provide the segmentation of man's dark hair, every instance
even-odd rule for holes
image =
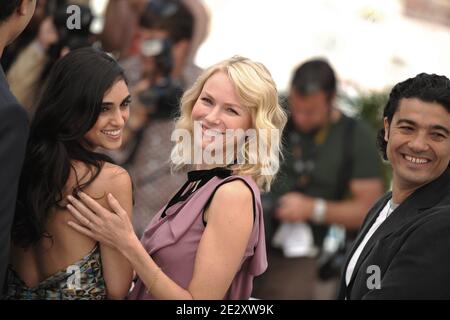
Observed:
[[[401,99],[406,98],[417,98],[424,102],[433,103],[437,103],[443,106],[450,114],[450,81],[447,77],[434,74],[421,73],[414,77],[401,82],[394,86],[390,94],[389,99],[384,109],[383,118],[387,118],[389,124],[391,124],[394,115],[398,108]],[[386,151],[387,143],[384,139],[385,133],[384,127],[379,130],[377,137],[377,144],[382,156],[384,160],[387,160],[387,156]]]
[[[19,8],[23,0],[0,0],[0,24],[4,22],[9,19],[9,18],[17,8]]]
[[[330,100],[336,92],[336,88],[337,86],[335,73],[329,63],[322,59],[315,59],[305,62],[295,70],[291,85],[291,88],[301,95],[308,95],[320,91],[324,91]]]
[[[169,0],[159,1],[155,0],[150,2],[140,20],[140,26],[147,29],[155,29],[164,30],[168,32],[170,40],[175,43],[185,39],[189,40],[193,38],[194,18],[190,11],[181,1]]]

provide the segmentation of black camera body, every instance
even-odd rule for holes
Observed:
[[[174,115],[174,111],[177,107],[179,98],[181,97],[182,92],[182,88],[179,82],[174,80],[171,75],[173,68],[172,50],[172,45],[169,39],[152,39],[143,42],[141,52],[144,57],[153,57],[155,64],[155,69],[153,72],[153,78],[157,79],[151,82],[150,87],[138,94],[138,98],[140,103],[149,110],[149,112],[153,118],[167,118]]]
[[[143,106],[147,108],[152,119],[170,118],[174,116],[182,93],[182,89],[180,85],[169,77],[167,77],[145,90],[141,92],[138,96],[139,101]]]

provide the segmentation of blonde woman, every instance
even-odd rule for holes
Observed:
[[[113,211],[107,210],[87,195],[80,193],[80,201],[69,196],[69,209],[78,222],[68,222],[77,231],[118,250],[128,259],[139,277],[128,299],[248,299],[251,295],[254,277],[263,273],[267,266],[264,237],[264,227],[260,191],[268,191],[278,168],[277,164],[280,153],[280,135],[286,122],[286,115],[279,104],[275,84],[266,68],[261,64],[242,57],[234,57],[217,64],[206,70],[182,98],[180,115],[173,137],[178,137],[171,157],[175,170],[196,169],[188,173],[188,181],[160,212],[156,214],[140,241],[136,237],[127,213],[113,196],[108,195],[108,201]],[[251,133],[247,135],[229,135],[238,131]]]

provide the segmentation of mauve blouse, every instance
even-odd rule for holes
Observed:
[[[224,299],[237,299],[241,300],[250,298],[252,291],[254,277],[262,274],[267,269],[267,263],[263,215],[259,188],[250,176],[232,176],[222,178],[216,175],[211,178],[202,186],[185,199],[174,204],[167,208],[162,208],[154,217],[147,228],[141,240],[142,244],[156,263],[166,275],[183,288],[187,289],[192,278],[197,250],[205,228],[203,220],[203,211],[219,186],[225,183],[238,179],[244,182],[251,190],[253,195],[254,215],[253,229],[238,271]],[[127,299],[147,300],[155,298],[146,293],[146,287],[139,278]]]

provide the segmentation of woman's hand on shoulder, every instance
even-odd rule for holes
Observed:
[[[76,220],[76,224],[71,224],[76,230],[104,244],[119,249],[120,245],[124,244],[124,240],[135,236],[133,227],[131,222],[132,210],[132,186],[131,179],[127,171],[121,167],[110,164],[106,164],[99,175],[89,188],[86,193],[81,193],[79,200],[69,197],[69,200],[71,204],[68,208]],[[96,196],[100,194],[100,199]]]

